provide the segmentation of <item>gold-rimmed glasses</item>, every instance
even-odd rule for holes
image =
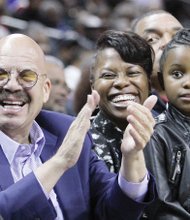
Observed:
[[[24,70],[20,72],[19,73],[16,79],[19,84],[20,85],[24,88],[29,88],[27,89],[31,88],[37,83],[39,76],[36,72],[35,72],[31,70],[28,69]],[[11,73],[10,73],[5,70],[0,68],[0,86],[1,88],[7,84],[11,77]],[[43,75],[39,75],[42,76],[47,75],[45,74],[41,74]]]

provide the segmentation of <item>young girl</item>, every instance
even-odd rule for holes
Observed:
[[[159,199],[154,204],[147,212],[149,219],[160,220],[183,220],[190,219],[190,29],[183,29],[179,31],[165,48],[160,61],[160,69],[161,71],[159,75],[160,81],[162,86],[165,91],[169,101],[167,110],[165,112],[158,116],[154,133],[148,145],[145,149],[145,156],[147,165],[149,169],[155,176],[156,180]]]

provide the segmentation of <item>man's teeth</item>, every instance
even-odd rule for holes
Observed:
[[[15,105],[4,105],[3,108],[6,109],[16,109],[14,110],[19,109],[21,108],[21,106]]]
[[[125,95],[127,94],[123,95],[119,95],[113,98],[112,101],[113,102],[115,103],[123,101],[135,101],[135,96],[129,95]]]
[[[14,107],[18,107],[19,105],[19,107],[23,105],[23,102],[17,101],[3,101],[2,104],[3,106],[7,106],[8,107],[9,106]]]

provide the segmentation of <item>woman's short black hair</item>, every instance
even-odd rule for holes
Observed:
[[[112,48],[116,50],[124,61],[130,63],[141,66],[145,71],[147,75],[149,79],[152,72],[154,57],[154,52],[151,46],[141,37],[137,34],[133,32],[129,31],[124,32],[122,31],[112,30],[108,30],[102,33],[97,41],[96,46],[97,52],[102,50],[106,48]]]

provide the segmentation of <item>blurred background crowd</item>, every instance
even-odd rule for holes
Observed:
[[[13,33],[22,33],[27,35],[34,39],[41,47],[47,57],[47,66],[49,77],[52,78],[52,97],[50,97],[50,101],[44,108],[67,113],[71,115],[76,115],[80,110],[86,100],[86,94],[90,93],[89,72],[90,64],[94,51],[97,38],[103,31],[108,29],[125,30],[130,30],[130,25],[134,18],[138,17],[144,13],[152,10],[161,9],[168,11],[172,14],[186,27],[190,27],[190,1],[186,0],[0,0],[0,37]],[[53,92],[54,87],[55,91]]]

